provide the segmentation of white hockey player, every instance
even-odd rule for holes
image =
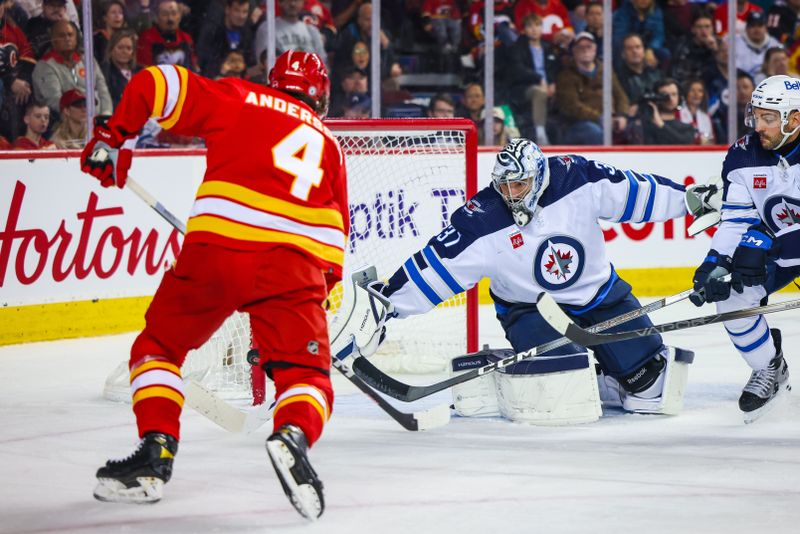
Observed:
[[[548,292],[577,323],[588,326],[640,307],[628,284],[620,278],[607,258],[600,219],[615,222],[661,221],[685,215],[684,187],[663,177],[625,170],[575,155],[545,157],[536,143],[520,137],[509,142],[497,156],[490,186],[479,192],[451,216],[450,224],[397,270],[385,285],[371,286],[390,300],[393,318],[425,313],[443,301],[475,285],[482,278],[488,276],[497,316],[514,351],[520,352],[560,337],[539,314],[535,304],[538,293]],[[554,358],[527,361],[455,387],[456,410],[465,415],[501,414],[514,420],[543,424],[562,424],[595,420],[601,415],[594,365],[590,365],[586,348],[571,343],[543,354]],[[593,347],[601,371],[601,386],[612,386],[618,404],[628,411],[644,413],[677,413],[680,409],[691,353],[665,347],[659,335]],[[488,351],[453,360],[454,370],[468,369],[507,354],[502,351]],[[646,316],[623,324],[625,330],[653,325]],[[373,351],[378,338],[372,337],[365,352]],[[496,389],[483,381],[496,375]]]
[[[756,131],[737,140],[729,149],[722,168],[724,187],[720,226],[712,240],[712,248],[694,275],[695,289],[704,288],[707,302],[716,302],[719,313],[758,305],[770,294],[787,285],[800,274],[800,243],[798,236],[800,217],[800,80],[781,75],[767,78],[752,93],[744,121]],[[752,422],[774,405],[774,400],[791,389],[788,368],[782,352],[780,331],[769,327],[763,315],[724,323],[734,346],[753,370],[738,401],[746,422]],[[719,276],[732,272],[731,283],[719,281]],[[698,306],[703,300],[693,299]]]

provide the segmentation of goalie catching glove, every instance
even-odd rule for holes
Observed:
[[[98,179],[103,187],[110,187],[114,185],[120,188],[124,188],[132,159],[132,149],[135,145],[135,139],[128,139],[130,136],[108,126],[108,116],[96,117],[92,138],[83,150],[80,160],[82,171]]]
[[[375,281],[375,267],[363,270],[354,272],[352,276],[353,284],[353,293],[351,301],[343,304],[330,326],[331,336],[331,351],[333,357],[343,361],[350,357],[370,356],[376,352],[385,337],[385,322],[394,315],[394,308],[389,299],[380,293],[383,283]]]

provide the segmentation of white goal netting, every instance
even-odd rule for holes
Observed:
[[[408,122],[404,121],[343,121],[338,125],[333,120],[329,125],[339,140],[346,157],[351,225],[350,238],[347,245],[344,278],[349,280],[349,271],[367,265],[376,265],[379,278],[386,279],[414,253],[424,247],[428,240],[447,226],[450,214],[466,201],[468,159],[475,157],[467,147],[467,130],[463,123],[452,129],[426,127],[425,121]],[[467,351],[468,328],[466,296],[462,294],[454,297],[426,315],[388,322],[386,340],[372,360],[388,372],[424,373],[444,370],[451,357]],[[230,317],[204,346],[188,355],[183,368],[184,378],[191,377],[224,398],[247,398],[251,393],[251,366],[245,361],[251,339],[247,315],[237,313]],[[122,364],[115,374],[109,376],[104,396],[118,400],[129,398],[127,364]],[[341,283],[331,293],[329,319],[336,312],[343,296]]]

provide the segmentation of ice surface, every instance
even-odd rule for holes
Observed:
[[[189,409],[183,415],[183,437],[172,481],[165,487],[165,500],[155,505],[122,505],[96,502],[91,496],[95,470],[108,458],[130,454],[137,438],[129,405],[106,402],[100,395],[105,377],[127,353],[133,334],[0,347],[0,532],[27,533],[79,532],[307,532],[359,534],[424,533],[793,533],[800,533],[800,400],[797,396],[752,425],[744,425],[735,403],[750,371],[731,347],[720,324],[667,336],[667,341],[696,351],[682,415],[674,417],[633,415],[609,410],[598,423],[568,427],[550,428],[514,424],[497,419],[453,419],[448,426],[425,433],[406,432],[348,383],[336,380],[337,400],[333,417],[310,457],[325,485],[327,509],[320,523],[307,525],[285,499],[262,446],[269,427],[245,436],[228,434]],[[785,354],[792,372],[800,373],[798,311],[768,316],[771,325],[783,328]],[[506,346],[490,309],[482,310],[482,342]],[[683,303],[653,315],[655,323],[699,313]],[[417,407],[451,401],[446,391],[413,406]]]

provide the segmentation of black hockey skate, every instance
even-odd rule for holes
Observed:
[[[283,425],[266,440],[266,448],[271,461],[285,493],[297,511],[306,518],[313,521],[322,515],[324,510],[323,485],[307,458],[307,442],[303,433],[298,427],[291,425]]]
[[[106,465],[97,470],[98,483],[94,491],[94,497],[100,501],[134,503],[153,503],[162,499],[163,485],[171,479],[173,459],[178,449],[178,441],[171,436],[160,433],[146,433],[135,451],[124,459],[107,461]]]
[[[781,340],[781,332],[777,329],[770,329],[776,350],[776,354],[766,369],[753,372],[739,399],[739,406],[744,414],[744,423],[751,423],[760,417],[774,406],[777,397],[791,390],[788,367],[782,353]]]

